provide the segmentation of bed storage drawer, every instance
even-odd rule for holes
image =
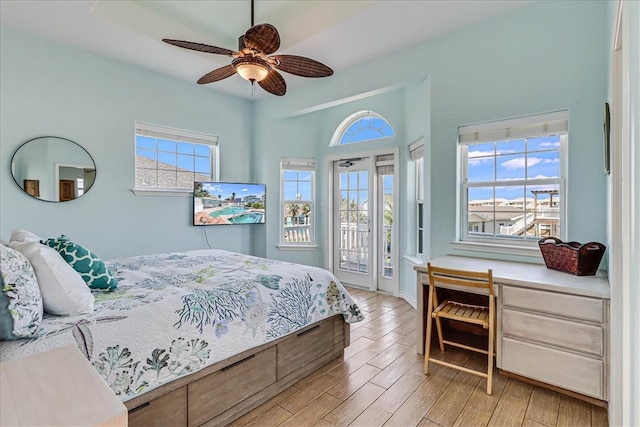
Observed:
[[[546,347],[503,337],[502,342],[503,359],[502,359],[503,369],[540,381],[603,400],[603,385],[604,365],[602,360],[591,358]]]
[[[329,319],[292,335],[289,339],[277,344],[277,379],[279,380],[299,369],[320,356],[332,351],[334,344],[334,328],[333,319]]]
[[[276,347],[272,347],[248,356],[188,385],[188,418],[190,426],[198,426],[202,424],[270,385],[276,382]]]
[[[128,426],[132,427],[139,426],[185,426],[187,423],[187,387],[184,386],[166,394],[151,401],[138,406],[129,410],[128,417]]]

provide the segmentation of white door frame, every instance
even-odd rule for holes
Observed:
[[[394,288],[393,295],[398,297],[399,272],[398,259],[399,253],[398,236],[399,180],[399,147],[390,147],[390,148],[344,153],[340,155],[336,154],[329,155],[324,157],[324,174],[327,184],[324,195],[325,205],[320,207],[325,213],[325,221],[324,226],[326,231],[324,238],[324,261],[325,269],[332,271],[334,267],[333,256],[334,233],[333,232],[334,221],[333,214],[333,190],[334,186],[333,173],[333,166],[334,162],[342,159],[365,157],[372,157],[374,164],[376,156],[393,154],[395,163],[394,172],[394,222],[392,228],[394,239],[392,243],[392,256],[395,261],[396,273],[393,278],[394,282]],[[370,290],[375,292],[377,281],[377,271],[374,271],[374,279]]]
[[[640,316],[637,309],[640,302],[640,293],[638,289],[640,270],[637,261],[640,257],[640,200],[637,196],[640,186],[640,174],[638,170],[640,163],[640,124],[637,120],[640,109],[640,85],[637,78],[640,68],[638,51],[640,47],[640,4],[634,1],[618,1],[611,58],[611,113],[612,123],[611,154],[611,175],[608,180],[609,190],[609,280],[611,288],[610,330],[609,421],[611,425],[640,425],[640,412],[636,403],[640,395],[640,381],[636,375],[640,366],[637,358],[640,353],[640,346],[637,339],[640,328]]]
[[[62,163],[55,163],[55,169],[54,173],[55,177],[54,191],[55,195],[55,201],[59,201],[60,193],[59,185],[60,175],[60,168],[73,168],[83,170],[84,173],[87,170],[96,170],[95,166],[89,165],[72,164]],[[77,192],[77,181],[74,185],[74,192]]]

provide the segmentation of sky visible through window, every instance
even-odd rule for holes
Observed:
[[[284,200],[295,200],[308,201],[312,200],[312,172],[306,171],[285,170],[283,178],[283,188],[284,192],[283,197]]]
[[[350,125],[343,135],[340,141],[340,145],[365,141],[382,138],[394,136],[393,128],[383,119],[376,117],[363,117]]]
[[[558,185],[535,185],[536,180],[556,179],[560,177],[560,135],[553,136],[497,142],[469,144],[467,161],[469,186],[468,200],[505,199],[509,200],[533,197],[531,190],[558,190]],[[527,181],[528,185],[513,185],[515,180]],[[484,182],[488,185],[478,185]]]

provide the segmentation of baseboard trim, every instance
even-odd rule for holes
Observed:
[[[589,403],[603,408],[608,410],[608,402],[589,396],[585,395],[556,386],[522,376],[500,369],[498,369],[499,373],[505,376],[509,377],[554,391],[572,397],[585,401]]]

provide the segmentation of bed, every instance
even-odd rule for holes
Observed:
[[[1,342],[0,360],[14,359],[69,344],[76,344],[110,387],[129,409],[129,425],[220,425],[232,421],[333,359],[341,356],[349,341],[349,323],[361,321],[364,317],[355,302],[336,278],[327,270],[214,249],[141,256],[105,261],[118,280],[118,289],[112,292],[95,292],[95,310],[91,315],[69,316],[45,316],[36,338]]]

